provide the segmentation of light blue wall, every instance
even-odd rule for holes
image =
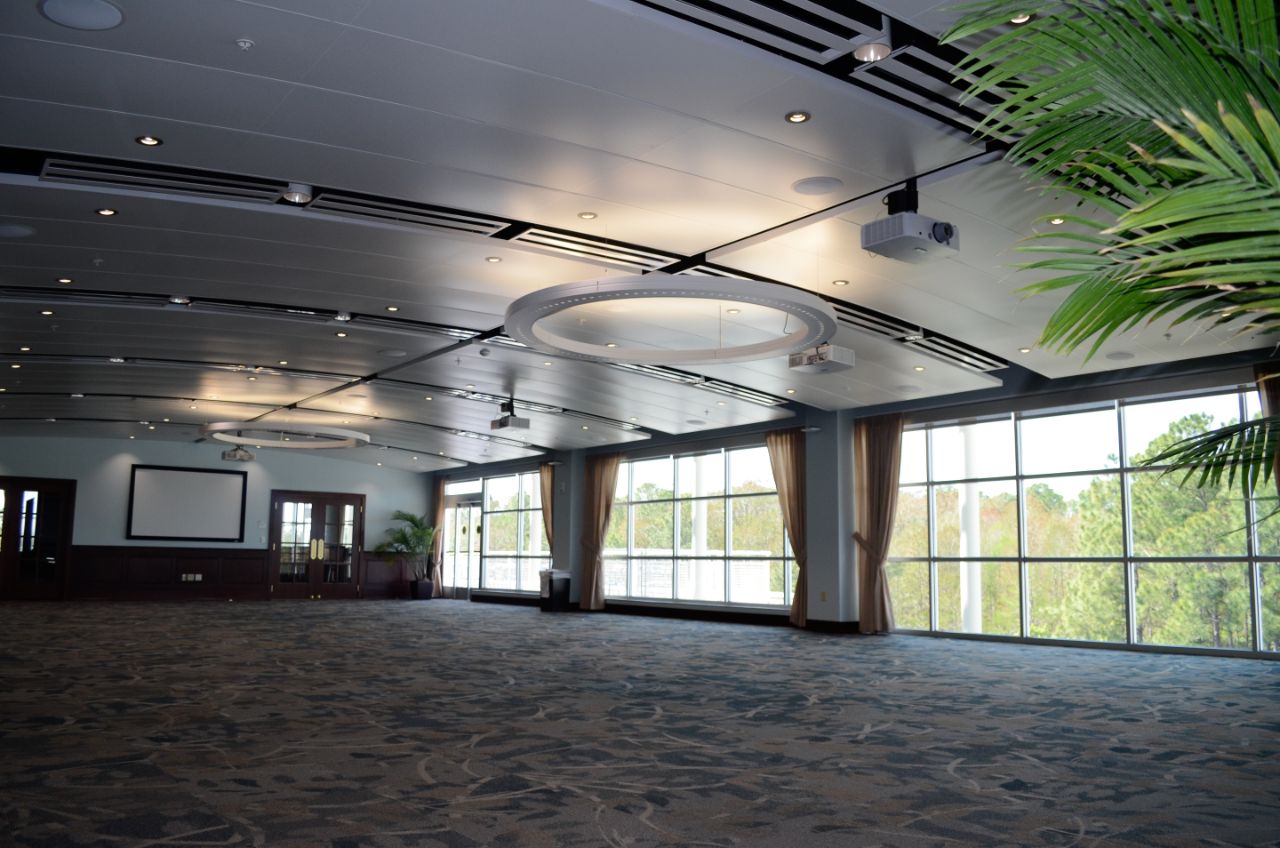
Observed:
[[[82,545],[152,545],[168,547],[266,547],[271,490],[280,489],[364,494],[366,498],[366,544],[370,549],[383,540],[391,512],[399,508],[421,514],[429,502],[425,475],[328,457],[317,453],[259,450],[253,462],[236,463],[220,460],[223,445],[197,445],[175,442],[123,441],[116,439],[22,438],[0,438],[0,475],[75,479],[77,486],[73,544]],[[244,543],[174,542],[144,542],[126,539],[126,520],[131,468],[135,464],[248,471]]]

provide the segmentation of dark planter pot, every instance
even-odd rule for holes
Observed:
[[[409,582],[410,590],[410,597],[414,600],[427,600],[431,599],[433,590],[433,585],[431,581],[427,580],[412,580]]]

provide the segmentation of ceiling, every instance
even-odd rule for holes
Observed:
[[[630,0],[473,0],[425,4],[414,0],[113,0],[124,21],[107,31],[76,30],[49,20],[36,0],[0,4],[0,434],[199,440],[202,424],[231,421],[280,428],[342,427],[370,434],[371,446],[339,452],[347,459],[425,470],[789,419],[806,406],[839,409],[929,398],[998,386],[1011,367],[1054,377],[1246,350],[1258,341],[1224,334],[1146,330],[1115,339],[1089,364],[1033,348],[1055,300],[1018,294],[1034,277],[1012,271],[1014,245],[1059,205],[967,134],[982,105],[961,105],[947,69],[954,55],[935,45],[949,4]],[[554,285],[661,270],[691,277],[772,280],[827,298],[841,319],[833,343],[855,351],[855,367],[830,374],[800,374],[781,357],[736,364],[628,367],[557,357],[516,345],[503,334],[504,311],[515,298]],[[913,265],[860,250],[860,227],[885,215],[882,196],[919,176],[921,213],[958,226],[962,248],[953,256]],[[891,13],[896,54],[873,67],[852,60],[850,47],[883,23],[876,6]],[[490,431],[500,401],[513,396],[530,429]],[[677,311],[631,334],[657,343],[685,332]],[[290,181],[313,186],[313,202],[297,207],[279,196]],[[797,182],[827,177],[820,195],[797,190]],[[103,0],[54,0],[90,11]],[[813,117],[795,125],[783,117],[797,109]]]

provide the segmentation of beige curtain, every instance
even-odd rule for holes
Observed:
[[[1264,416],[1271,416],[1280,415],[1280,362],[1255,364],[1254,372],[1261,403],[1262,412]],[[1279,493],[1280,491],[1280,453],[1273,459],[1273,479]]]
[[[582,549],[582,583],[580,605],[583,610],[599,610],[604,608],[604,577],[602,563],[602,554],[615,492],[620,455],[608,454],[588,458],[586,466],[585,497],[586,501],[584,531],[581,539]]]
[[[539,467],[540,497],[542,518],[549,546],[553,546],[553,504],[554,482],[554,466],[550,463],[541,463]]]
[[[444,595],[442,583],[442,554],[444,539],[445,497],[445,480],[441,477],[437,477],[434,484],[434,507],[433,526],[437,529],[431,552],[432,562],[430,577],[432,584],[432,598],[440,597]]]
[[[766,433],[766,443],[786,529],[794,555],[797,574],[791,608],[790,621],[794,626],[804,628],[807,622],[807,571],[805,484],[805,435],[799,428]]]
[[[891,539],[897,502],[903,416],[895,414],[859,420],[855,425],[855,493],[858,531],[854,533],[854,539],[860,549],[859,590],[859,631],[863,633],[879,633],[891,631],[895,624],[884,566]]]

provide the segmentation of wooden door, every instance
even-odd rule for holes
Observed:
[[[75,494],[75,480],[0,477],[0,596],[8,599],[39,600],[61,599],[67,592],[67,564],[71,543]]]
[[[352,598],[360,596],[363,537],[364,495],[353,494],[274,491],[272,497],[271,538],[270,556],[272,579],[272,597],[277,598]]]

